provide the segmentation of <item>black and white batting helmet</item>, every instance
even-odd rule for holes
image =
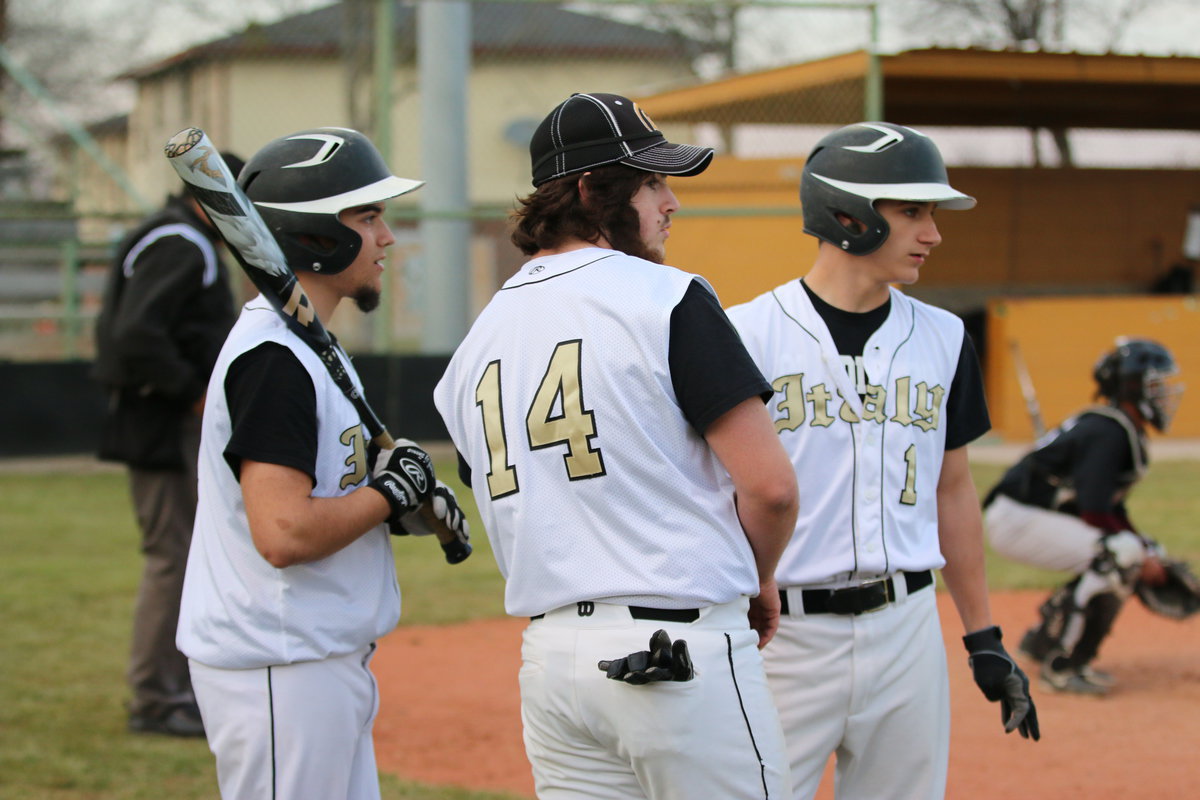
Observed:
[[[250,159],[240,173],[238,183],[254,203],[277,240],[292,269],[337,274],[351,265],[363,245],[360,235],[340,222],[338,214],[345,209],[376,203],[418,189],[424,182],[393,176],[374,144],[359,132],[347,128],[325,127],[297,132],[269,142]]]
[[[880,247],[889,235],[889,225],[874,207],[875,201],[882,199],[937,203],[939,207],[955,210],[969,209],[975,205],[975,199],[952,188],[939,150],[929,137],[911,128],[884,122],[862,122],[843,127],[825,136],[815,145],[803,169],[800,190],[804,231],[855,255],[867,255]],[[839,212],[866,225],[864,231],[849,229],[837,218]]]
[[[1125,402],[1132,403],[1146,420],[1158,430],[1166,431],[1181,399],[1183,384],[1174,379],[1179,375],[1178,365],[1167,348],[1152,340],[1121,337],[1117,339],[1115,347],[1100,358],[1094,367],[1093,376],[1098,386],[1097,393],[1114,404]]]

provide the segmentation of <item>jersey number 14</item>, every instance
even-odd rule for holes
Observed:
[[[601,451],[591,445],[596,433],[594,413],[584,407],[581,368],[581,340],[569,340],[557,345],[526,414],[525,427],[530,450],[538,450],[566,444],[567,452],[563,458],[564,468],[570,481],[602,476],[605,471]],[[501,361],[489,362],[476,388],[475,401],[481,412],[485,438],[489,452],[488,491],[493,500],[519,491],[519,481],[516,468],[510,464],[508,435],[504,424]]]

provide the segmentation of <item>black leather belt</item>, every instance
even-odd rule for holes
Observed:
[[[700,610],[696,608],[686,609],[664,609],[636,606],[628,606],[631,617],[635,619],[683,623],[690,623],[696,621],[700,615]],[[577,603],[579,616],[591,616],[590,608],[594,607],[594,603],[588,602]],[[541,614],[530,617],[531,621],[543,618],[545,614]]]
[[[630,615],[635,619],[661,621],[667,622],[690,623],[696,621],[700,614],[699,609],[660,609],[636,606],[629,606]]]
[[[874,581],[859,586],[840,589],[806,589],[801,592],[804,614],[823,614],[856,615],[879,609],[896,599],[893,577],[882,580]],[[919,572],[902,572],[908,595],[932,584],[933,578],[930,569]],[[783,615],[790,613],[790,604],[786,590],[780,589]]]

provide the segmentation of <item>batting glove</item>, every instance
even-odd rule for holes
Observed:
[[[380,492],[388,502],[390,511],[387,521],[393,533],[404,530],[402,520],[405,515],[416,510],[430,497],[435,481],[432,461],[428,453],[410,440],[402,439],[396,441],[392,448],[381,451],[376,458],[373,475],[368,479],[368,486]]]
[[[1023,738],[1041,739],[1035,706],[1030,694],[1028,678],[1007,653],[1001,642],[1002,634],[998,625],[963,636],[963,642],[969,654],[968,662],[973,672],[974,680],[989,701],[1000,702],[1002,721],[1006,734],[1018,729]]]
[[[469,524],[453,490],[440,480],[436,480],[429,503],[429,508],[434,516],[457,535],[459,542],[466,543],[469,539]],[[411,534],[415,536],[425,536],[434,532],[422,513],[415,511],[406,513],[402,519],[402,530],[394,531],[398,535]]]
[[[659,629],[652,635],[649,645],[650,649],[636,652],[614,660],[600,660],[597,666],[608,678],[636,685],[660,681],[686,682],[694,678],[694,670],[686,641],[679,639],[673,642],[665,630]]]

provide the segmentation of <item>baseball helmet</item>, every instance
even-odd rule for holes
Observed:
[[[1166,431],[1178,406],[1184,386],[1175,379],[1179,372],[1175,359],[1163,345],[1150,340],[1121,337],[1117,339],[1115,347],[1100,358],[1094,367],[1093,376],[1098,386],[1098,393],[1115,405],[1125,402],[1133,403],[1145,420],[1160,431]]]
[[[975,206],[975,199],[952,188],[939,150],[929,137],[911,128],[884,122],[862,122],[843,127],[823,137],[810,153],[802,172],[800,194],[805,232],[831,243],[854,255],[867,255],[879,248],[889,236],[889,225],[873,204],[880,199],[937,203],[940,208],[964,210]],[[864,232],[849,229],[838,220],[839,212],[865,224]]]
[[[336,274],[348,268],[362,248],[362,237],[337,218],[343,210],[382,201],[418,189],[424,182],[393,176],[375,146],[360,132],[345,128],[325,127],[300,131],[269,142],[250,159],[240,173],[238,183],[257,208],[279,244],[292,269]]]

